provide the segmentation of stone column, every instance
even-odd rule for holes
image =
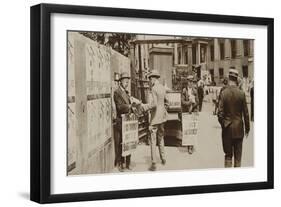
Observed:
[[[188,65],[192,65],[192,44],[190,44],[192,43],[188,44],[187,48],[188,54]]]
[[[243,45],[243,40],[237,40],[235,41],[236,45],[236,52],[235,67],[238,71],[239,72],[239,76],[242,77],[243,77],[243,73],[242,69],[243,59],[244,54]]]
[[[190,45],[189,43],[187,47],[188,55],[188,73],[191,73],[192,69],[192,54],[193,56],[192,51],[192,43],[190,43]]]
[[[254,40],[249,40],[249,57],[253,57],[254,55]]]
[[[178,63],[178,48],[177,50],[178,44],[176,43],[174,43],[174,65],[177,65]]]
[[[219,42],[217,38],[215,38],[214,41],[214,79],[217,84],[219,83],[219,67],[220,55],[220,51]]]
[[[183,45],[181,45],[181,63],[179,64],[184,64],[184,54]]]
[[[146,60],[146,66],[148,69],[149,65],[149,53],[148,44],[145,44],[146,58],[145,62]]]
[[[225,53],[225,59],[227,60],[231,59],[231,46],[230,39],[225,39],[224,45]]]
[[[139,71],[139,48],[138,44],[135,44],[135,53],[134,64],[137,74]]]
[[[224,66],[224,76],[228,76],[230,65],[231,67],[231,46],[230,39],[225,39],[224,42],[225,57]]]
[[[136,76],[135,59],[136,59],[135,52],[135,47],[132,43],[130,46],[130,51],[129,55],[131,68],[130,67],[131,79],[131,84],[132,82],[131,87],[132,85],[131,90],[131,95],[135,96],[136,97],[137,97],[136,80]]]
[[[236,40],[237,55],[237,57],[244,57],[244,51],[243,40]]]
[[[206,63],[209,64],[207,63],[211,62],[211,50],[210,43],[208,43],[206,49]]]
[[[197,48],[197,57],[196,64],[200,64],[201,60],[200,62],[201,57],[200,44],[201,43],[198,43]]]
[[[215,38],[214,41],[214,60],[216,61],[220,60],[220,53],[219,42],[217,38]]]
[[[145,71],[145,67],[144,69],[145,63],[144,58],[146,58],[145,49],[144,44],[139,45],[141,46],[141,52],[142,56],[141,57],[141,61],[142,71]]]

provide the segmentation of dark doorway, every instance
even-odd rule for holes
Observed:
[[[209,71],[212,79],[212,83],[214,80],[214,69],[210,69]]]
[[[248,66],[246,65],[244,66],[242,66],[242,70],[243,76],[244,78],[248,78]]]
[[[197,78],[198,80],[201,79],[201,66],[199,66],[196,68]]]

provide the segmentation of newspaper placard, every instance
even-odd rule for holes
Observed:
[[[122,156],[126,156],[131,154],[136,148],[138,143],[138,118],[135,114],[131,113],[133,114],[123,114],[122,117]]]
[[[193,113],[191,114],[187,113],[183,113],[182,116],[182,137],[182,145],[185,146],[192,145],[196,145],[197,141],[198,133],[198,119],[199,117],[197,113]]]

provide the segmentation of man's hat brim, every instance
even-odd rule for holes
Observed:
[[[160,75],[154,74],[150,74],[152,75],[148,75],[148,79],[149,78],[153,77],[160,78]]]
[[[236,69],[232,69],[232,67],[229,71],[229,77],[231,77],[238,78],[239,74],[237,70]]]
[[[130,77],[128,76],[123,76],[125,77],[120,77],[119,81],[121,81],[123,79],[130,79]]]
[[[230,72],[229,77],[232,77],[238,79],[238,75],[236,74],[231,74]]]

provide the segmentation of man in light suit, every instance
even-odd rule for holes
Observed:
[[[165,87],[159,83],[160,73],[156,70],[152,70],[148,77],[150,81],[152,87],[151,90],[151,95],[148,104],[142,104],[142,105],[145,111],[149,110],[151,115],[150,124],[150,133],[151,159],[152,162],[150,167],[149,170],[154,171],[156,170],[156,143],[158,143],[160,158],[161,158],[161,162],[164,166],[166,163],[165,153],[164,146],[164,125],[166,121],[167,117],[167,113],[166,108],[167,104],[166,91]]]
[[[221,92],[218,110],[218,120],[221,125],[222,129],[222,138],[223,148],[225,155],[225,167],[232,167],[232,158],[234,154],[234,167],[241,167],[242,147],[244,135],[247,137],[250,130],[249,117],[247,105],[246,100],[245,93],[237,87],[238,75],[238,71],[235,69],[229,69],[229,86],[227,87]]]
[[[122,74],[121,72],[120,78],[119,80],[120,84],[118,88],[114,93],[114,101],[116,106],[117,116],[117,123],[116,128],[117,132],[115,138],[115,152],[116,156],[115,161],[118,166],[119,172],[123,172],[125,168],[131,170],[131,169],[130,165],[131,155],[125,156],[127,157],[122,157],[122,122],[121,115],[130,113],[132,111],[132,107],[129,94],[127,90],[127,89],[129,85],[129,81],[130,77],[127,72],[123,72]]]

